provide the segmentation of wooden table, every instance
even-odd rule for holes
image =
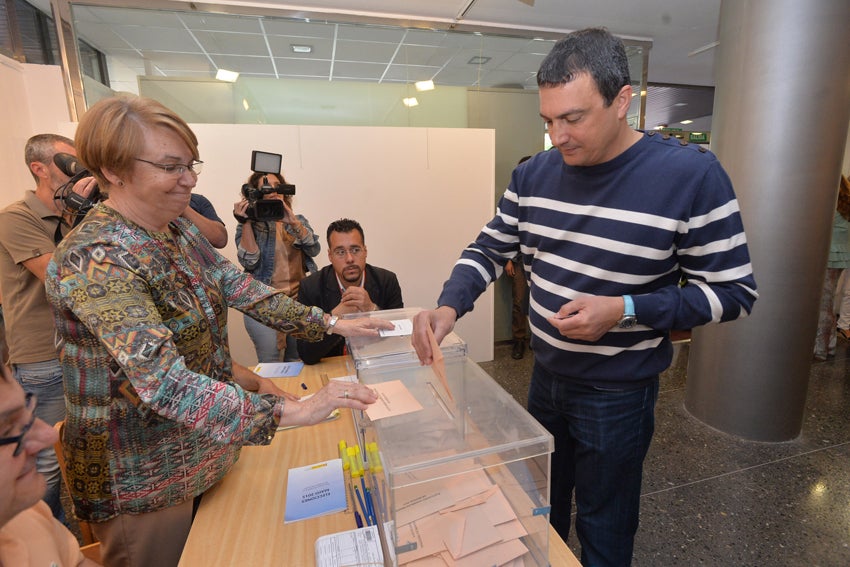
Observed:
[[[315,564],[314,543],[320,535],[356,529],[353,511],[347,511],[288,524],[283,523],[286,494],[286,482],[289,469],[338,457],[338,442],[344,438],[350,446],[356,442],[351,410],[342,410],[338,419],[313,426],[279,431],[269,447],[243,447],[240,459],[225,478],[205,494],[193,524],[179,564],[183,567],[246,566],[254,567],[273,566],[311,566]],[[344,357],[332,357],[312,366],[306,365],[298,377],[274,379],[283,390],[301,395],[317,391],[321,386],[321,374],[325,373],[330,378],[349,374]],[[556,532],[550,526],[549,545],[550,563],[554,566],[581,567],[579,562]],[[301,383],[307,384],[306,393],[301,387]]]

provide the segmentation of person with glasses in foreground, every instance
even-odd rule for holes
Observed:
[[[46,479],[36,469],[36,455],[45,448],[52,447],[57,437],[56,429],[36,417],[37,395],[24,392],[5,365],[0,365],[0,565],[17,567],[51,565],[58,567],[79,566],[94,566],[98,564],[83,556],[75,536],[53,516],[49,507],[42,499],[47,489]]]
[[[228,308],[237,309],[272,327],[314,341],[329,333],[347,336],[378,336],[378,328],[393,328],[390,322],[365,318],[336,322],[319,308],[302,305],[245,273],[218,252],[190,221],[180,216],[187,206],[200,169],[197,137],[181,118],[155,100],[132,96],[118,96],[97,101],[81,118],[75,140],[78,156],[109,198],[98,203],[56,249],[46,277],[47,295],[54,311],[59,357],[64,372],[67,414],[63,444],[68,464],[68,484],[77,517],[91,523],[106,565],[177,565],[191,526],[193,500],[220,480],[238,459],[241,446],[269,444],[279,425],[306,425],[319,422],[338,406],[364,410],[377,396],[366,386],[334,381],[304,402],[245,391],[234,382],[227,327]]]
[[[403,308],[403,300],[397,276],[391,271],[366,264],[367,251],[363,229],[356,220],[341,219],[331,223],[327,229],[328,257],[332,264],[302,280],[299,290],[298,301],[303,304],[316,306],[336,317],[347,314],[368,312],[378,310]],[[324,357],[342,355],[345,341],[338,336],[326,335],[323,340],[316,342],[298,341],[299,354],[306,364],[316,364]]]

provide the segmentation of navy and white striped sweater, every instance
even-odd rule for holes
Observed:
[[[613,160],[591,167],[567,166],[556,149],[538,154],[515,169],[510,186],[501,198],[496,215],[460,257],[437,303],[453,307],[460,316],[472,309],[474,300],[499,276],[505,263],[516,254],[518,245],[531,286],[530,315],[535,359],[551,372],[596,386],[619,387],[642,382],[668,368],[673,354],[668,331],[734,319],[747,315],[758,297],[738,205],[731,183],[715,156],[701,148],[650,133]],[[566,339],[545,320],[567,302],[587,295],[617,296],[632,294],[639,325],[629,330],[613,329],[595,343]],[[688,285],[678,285],[684,275]]]

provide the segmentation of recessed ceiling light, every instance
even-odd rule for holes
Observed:
[[[299,53],[303,54],[312,52],[313,48],[309,45],[291,44],[290,46],[292,51],[295,53]]]
[[[427,80],[425,81],[421,81],[415,82],[415,87],[417,91],[427,91],[434,90],[435,86],[433,80]]]
[[[468,64],[477,65],[483,65],[490,61],[492,57],[482,56],[473,56],[468,62]]]
[[[689,124],[693,123],[693,120],[688,119],[680,122],[680,124],[686,125]]]
[[[224,69],[218,69],[216,75],[216,79],[221,81],[228,82],[236,82],[240,74],[237,72]]]
[[[410,97],[408,98],[403,98],[403,102],[405,106],[409,107],[413,107],[419,105],[418,100],[414,97]]]
[[[688,103],[684,102],[678,102],[673,105],[673,106],[678,107],[683,107],[688,105]]]

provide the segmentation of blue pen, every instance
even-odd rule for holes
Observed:
[[[364,516],[366,517],[366,521],[367,525],[372,525],[369,522],[369,516],[367,512],[367,509],[362,498],[359,490],[356,485],[352,485]]]
[[[373,516],[371,512],[369,493],[366,486],[365,481],[365,475],[360,478],[363,493],[363,497],[367,507],[363,510],[366,516],[367,525],[371,525],[370,520]]]
[[[366,489],[364,493],[364,498],[367,507],[368,513],[372,520],[372,524],[377,525],[377,519],[374,510],[374,504],[372,500],[372,496],[370,490]]]
[[[363,522],[361,516],[358,511],[355,510],[354,513],[357,528],[362,528],[363,526]]]

